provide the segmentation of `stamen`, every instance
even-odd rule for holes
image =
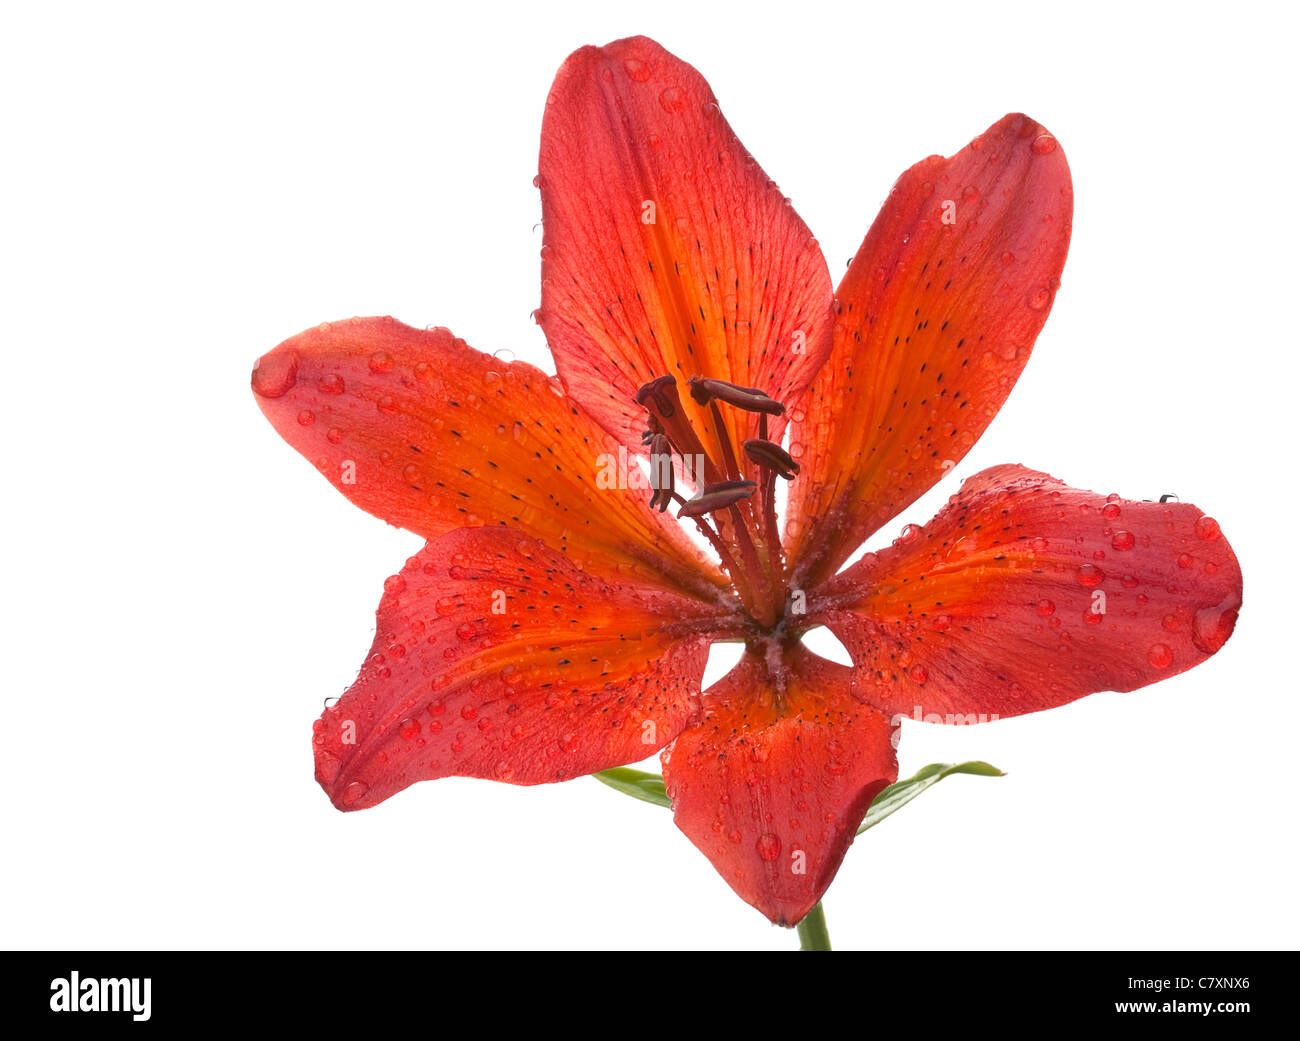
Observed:
[[[691,425],[679,398],[675,378],[669,374],[657,378],[642,386],[637,392],[634,399],[649,412],[649,437],[643,434],[643,443],[648,443],[656,433],[665,435],[673,449],[680,455],[704,460],[704,473],[695,477],[710,481],[722,478]]]
[[[791,480],[800,470],[798,462],[776,443],[763,439],[748,439],[741,445],[747,457],[760,466],[773,471],[786,480]]]
[[[709,404],[716,399],[746,411],[775,415],[783,414],[785,409],[784,405],[770,397],[760,389],[740,386],[726,381],[711,378],[691,377],[689,381],[691,397],[701,405]]]
[[[686,502],[679,510],[678,517],[696,517],[730,507],[752,496],[757,486],[756,482],[749,480],[723,481],[708,485],[694,498]]]
[[[727,478],[734,480],[741,479],[741,473],[730,439],[726,425],[716,401],[710,401],[709,406],[717,434],[717,438],[723,454],[723,463]]]
[[[664,419],[670,419],[676,414],[677,408],[676,380],[672,375],[668,374],[650,381],[641,387],[635,395],[636,402],[651,411],[656,412]],[[653,410],[647,401],[653,402]]]
[[[776,513],[776,497],[775,492],[777,469],[759,465],[762,479],[759,495],[762,518],[762,532],[770,571],[775,574],[784,568],[782,550]],[[760,416],[760,436],[757,441],[768,443],[768,430],[767,415]]]
[[[776,513],[776,499],[775,490],[777,469],[760,467],[761,485],[758,495],[759,508],[762,518],[761,532],[768,573],[770,577],[768,587],[774,601],[780,598],[783,585],[777,578],[785,569]],[[768,414],[763,412],[759,417],[759,436],[756,440],[763,444],[776,444],[770,441]],[[777,616],[784,614],[784,605],[773,602],[773,609]],[[797,471],[797,463],[793,468]]]
[[[772,625],[781,614],[785,587],[784,564],[777,527],[774,493],[777,473],[787,480],[800,470],[797,463],[768,436],[768,417],[784,415],[785,407],[760,389],[706,377],[690,377],[689,388],[693,402],[703,407],[713,429],[708,452],[695,428],[695,411],[684,407],[675,377],[668,373],[644,384],[634,398],[649,413],[641,441],[648,449],[652,468],[650,508],[663,512],[670,500],[679,503],[678,518],[691,519],[712,545],[746,608],[759,625]],[[744,456],[736,452],[732,438],[736,434],[718,406],[722,403],[758,415],[758,437],[743,443]],[[702,467],[690,465],[691,483],[701,490],[688,501],[674,489],[677,455],[684,466],[701,460]],[[758,481],[744,479],[744,460],[756,465]]]
[[[650,460],[650,485],[655,490],[650,501],[650,508],[658,508],[661,513],[666,511],[668,504],[674,498],[675,484],[675,477],[670,445],[667,437],[661,433],[652,434]]]

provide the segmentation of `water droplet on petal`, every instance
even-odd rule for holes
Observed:
[[[1237,608],[1217,606],[1200,609],[1193,617],[1192,636],[1194,645],[1206,654],[1214,654],[1219,650],[1231,635],[1238,615]]]
[[[1080,585],[1086,588],[1092,588],[1100,584],[1105,578],[1103,571],[1095,565],[1085,564],[1077,568],[1076,579]]]
[[[368,786],[363,782],[357,781],[349,784],[344,790],[342,797],[342,801],[344,805],[352,805],[365,796],[368,791]]]
[[[765,833],[758,838],[756,845],[757,852],[764,861],[775,861],[781,853],[782,845],[780,838],[776,835],[771,833]]]
[[[340,374],[332,373],[321,375],[317,382],[317,387],[320,393],[328,395],[339,395],[343,393],[345,388],[343,379]]]
[[[297,353],[291,350],[270,353],[258,360],[252,372],[251,386],[254,392],[265,398],[273,399],[283,396],[296,384],[299,359]]]
[[[1052,153],[1057,148],[1057,140],[1050,134],[1045,133],[1036,137],[1031,144],[1031,148],[1032,152],[1038,155],[1046,155]]]
[[[1148,656],[1148,660],[1153,667],[1161,669],[1169,667],[1173,661],[1173,653],[1170,647],[1164,644],[1159,643],[1154,645],[1149,649]]]
[[[1204,540],[1212,540],[1220,536],[1221,531],[1218,522],[1212,517],[1207,515],[1199,518],[1195,523],[1195,529],[1197,536]]]
[[[1122,530],[1114,533],[1111,543],[1113,548],[1120,551],[1127,551],[1133,549],[1136,541],[1134,535],[1128,531]]]
[[[662,91],[659,97],[660,103],[664,110],[672,114],[680,113],[688,106],[688,98],[685,91],[679,86],[671,86]]]
[[[646,82],[650,77],[652,73],[652,66],[646,62],[635,58],[629,58],[624,60],[624,67],[629,77],[636,82]]]

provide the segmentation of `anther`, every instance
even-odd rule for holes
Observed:
[[[665,374],[643,385],[635,395],[636,402],[664,419],[670,419],[675,415],[677,407],[676,379],[670,374]]]
[[[700,494],[685,503],[678,511],[678,517],[695,517],[729,507],[752,496],[757,486],[756,482],[748,480],[718,482],[705,486]]]
[[[691,425],[686,411],[682,406],[675,377],[667,373],[643,385],[636,393],[635,401],[647,410],[647,429],[642,435],[642,445],[651,445],[655,436],[661,434],[666,438],[671,451],[688,459],[704,459],[702,476],[706,479],[719,479],[725,476],[707,455],[704,447]]]
[[[711,378],[691,377],[689,381],[691,397],[699,404],[705,405],[717,400],[749,412],[779,415],[785,413],[785,406],[757,388],[744,387],[725,381]]]
[[[760,466],[774,471],[784,479],[791,480],[800,470],[798,462],[777,444],[769,440],[755,438],[744,441],[742,447],[748,459]]]
[[[650,468],[649,480],[654,492],[650,500],[652,510],[657,507],[661,513],[665,511],[675,492],[675,479],[670,444],[666,436],[660,433],[653,435],[650,442],[651,450],[649,458]]]

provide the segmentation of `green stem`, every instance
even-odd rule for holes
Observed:
[[[819,901],[798,924],[797,929],[800,940],[800,951],[828,951],[832,950],[826,924],[824,909]]]

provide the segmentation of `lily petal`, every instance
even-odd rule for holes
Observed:
[[[677,825],[706,856],[736,893],[778,925],[797,925],[829,886],[873,798],[898,776],[889,718],[849,695],[849,670],[795,644],[782,654],[761,655],[752,651],[704,696],[702,721],[684,731],[662,756],[665,782]]]
[[[317,779],[339,810],[369,808],[417,781],[455,775],[527,784],[558,781],[643,759],[673,739],[696,710],[710,635],[724,622],[708,614],[698,602],[610,572],[582,571],[564,554],[511,530],[459,529],[429,543],[387,582],[377,614],[376,639],[355,683],[313,726]]]
[[[809,621],[828,625],[854,658],[854,694],[885,712],[938,722],[968,723],[1055,707],[1100,690],[1129,691],[1189,669],[1218,651],[1233,631],[1242,595],[1242,576],[1236,557],[1216,522],[1190,503],[1138,502],[1071,488],[1050,476],[1018,466],[1002,466],[972,476],[928,526],[908,529],[894,545],[851,566],[809,601]]]
[[[1003,404],[1024,366],[1051,307],[1067,252],[1072,220],[1072,183],[1063,151],[1043,127],[1022,114],[1005,117],[951,158],[930,157],[910,168],[897,182],[839,286],[832,356],[793,418],[790,450],[803,469],[791,487],[788,539],[796,584],[809,588],[833,573],[868,536],[922,495],[966,454]]]
[[[757,388],[783,403],[801,394],[830,351],[831,282],[823,254],[808,228],[742,145],[721,113],[711,88],[696,70],[644,36],[580,49],[564,62],[550,94],[543,123],[539,181],[543,207],[542,324],[568,391],[625,444],[639,447],[646,414],[632,400],[638,388],[656,377],[672,374],[683,389],[690,376],[713,377]],[[716,462],[722,461],[709,410],[683,394],[686,408]],[[733,446],[757,434],[758,418],[725,410]],[[785,426],[779,416],[770,424],[775,437]]]
[[[431,539],[461,526],[504,525],[563,549],[574,561],[637,568],[711,600],[725,580],[682,533],[679,526],[649,509],[650,489],[617,480],[619,445],[538,369],[523,362],[506,362],[472,349],[446,329],[417,330],[389,318],[363,318],[323,325],[290,338],[259,360],[251,379],[259,405],[282,437],[307,458],[350,500],[382,519]],[[624,468],[628,477],[642,477],[635,465]]]

